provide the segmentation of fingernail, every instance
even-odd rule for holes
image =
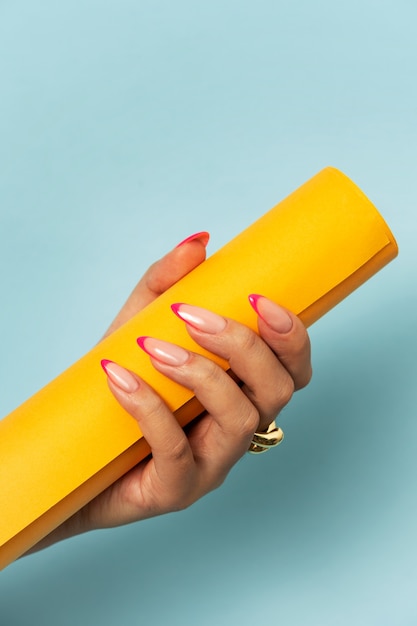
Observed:
[[[181,303],[176,303],[171,305],[173,312],[182,320],[198,330],[212,334],[218,333],[224,330],[227,324],[226,320],[221,316],[205,309],[199,307]]]
[[[137,340],[138,345],[150,356],[163,363],[174,366],[184,365],[190,359],[190,353],[181,347],[155,338],[144,336],[146,337],[139,337]]]
[[[279,333],[283,334],[288,333],[292,328],[294,322],[286,310],[274,302],[263,296],[256,294],[251,294],[249,297],[249,302],[255,311],[263,320],[267,324],[274,330]]]
[[[130,393],[135,392],[139,387],[139,383],[135,377],[131,373],[121,366],[114,362],[106,359],[103,359],[100,364],[110,380],[123,391]]]
[[[210,236],[209,232],[204,231],[193,234],[182,241],[176,246],[177,248],[192,241],[197,240],[201,241],[202,244],[206,247],[208,243]]]

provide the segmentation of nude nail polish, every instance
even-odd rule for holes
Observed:
[[[101,365],[111,382],[122,390],[128,393],[134,393],[139,387],[139,383],[135,377],[126,369],[114,362],[103,358]]]
[[[182,303],[176,303],[171,305],[171,308],[178,317],[185,322],[198,330],[211,334],[215,334],[223,331],[226,327],[227,323],[226,319],[219,315],[203,308]]]
[[[138,344],[148,355],[157,360],[168,365],[177,366],[183,365],[190,359],[190,353],[183,348],[174,344],[161,340],[150,337],[144,336],[137,338]]]
[[[292,329],[293,321],[291,317],[285,309],[267,298],[258,294],[251,294],[248,298],[252,307],[265,323],[269,325],[272,329],[281,334],[286,334]]]

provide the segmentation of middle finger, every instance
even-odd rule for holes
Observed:
[[[203,347],[228,361],[233,372],[243,383],[242,388],[247,396],[256,407],[260,417],[259,430],[266,429],[271,422],[291,398],[295,387],[294,381],[288,370],[280,361],[276,354],[259,335],[244,325],[202,308],[184,304],[172,306],[174,311],[187,325],[188,330],[193,339]]]
[[[216,426],[204,435],[205,442],[198,452],[200,459],[209,455],[214,452],[216,456],[216,466],[222,470],[230,467],[248,448],[251,438],[259,423],[259,413],[254,405],[230,376],[218,365],[211,360],[198,354],[188,351],[181,347],[162,340],[150,337],[140,337],[137,342],[149,354],[156,369],[178,383],[190,389],[208,413],[211,420],[211,426]],[[204,446],[210,449],[203,450]]]

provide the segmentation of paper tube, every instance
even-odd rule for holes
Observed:
[[[306,325],[311,324],[396,256],[397,245],[388,227],[373,205],[349,179],[335,169],[326,168],[235,238],[35,395],[0,422],[0,568],[5,566],[27,550],[150,453],[136,422],[118,405],[109,390],[100,363],[101,359],[111,359],[137,372],[158,391],[183,425],[189,422],[201,409],[188,390],[165,378],[151,367],[148,357],[137,347],[136,338],[141,335],[155,336],[207,355],[188,335],[182,322],[172,314],[170,303],[185,302],[204,307],[237,320],[256,330],[256,316],[246,300],[249,293],[260,293],[280,303],[299,315]],[[215,357],[208,355],[226,369],[228,364]]]

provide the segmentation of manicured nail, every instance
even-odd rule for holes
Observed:
[[[131,373],[121,366],[114,362],[103,358],[101,362],[102,367],[110,380],[123,391],[130,393],[135,392],[139,387],[139,383],[135,377]]]
[[[288,333],[292,328],[294,322],[286,310],[274,302],[263,296],[256,294],[251,294],[249,297],[249,302],[255,311],[263,320],[267,324],[274,330],[279,333],[283,334]]]
[[[204,231],[193,234],[182,241],[176,246],[177,248],[192,241],[197,240],[201,241],[202,244],[206,247],[208,243],[210,236],[209,232]]]
[[[190,359],[190,353],[181,347],[171,343],[150,337],[144,336],[137,338],[138,345],[150,356],[163,363],[174,366],[184,365]]]
[[[176,303],[171,305],[173,312],[182,320],[198,330],[211,334],[215,334],[224,330],[227,324],[226,320],[221,316],[205,309],[195,306],[182,303]]]

